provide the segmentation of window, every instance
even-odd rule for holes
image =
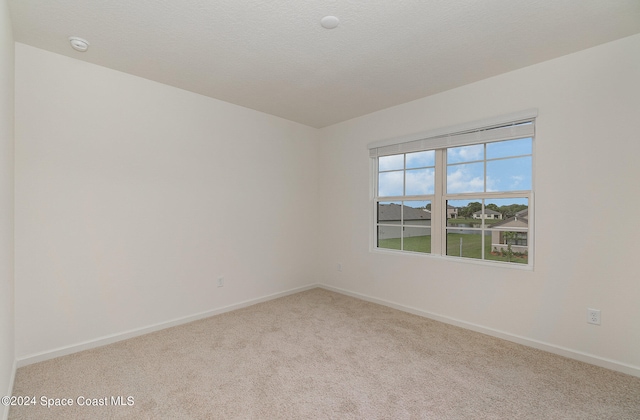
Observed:
[[[374,161],[374,245],[376,249],[494,262],[502,264],[528,266],[532,265],[532,245],[533,181],[534,111],[527,111],[525,116],[480,127],[422,137],[388,141],[370,146],[370,154]]]
[[[422,151],[385,156],[381,156],[378,160],[378,176],[377,189],[379,197],[398,197],[398,201],[377,201],[377,240],[378,247],[383,248],[425,253],[429,253],[431,249],[431,215],[430,208],[433,197],[435,184],[435,151]]]

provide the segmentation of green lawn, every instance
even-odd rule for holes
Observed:
[[[447,236],[447,255],[454,256],[463,256],[463,257],[479,259],[481,258],[481,234],[465,234],[449,233]],[[462,239],[462,255],[460,255],[460,239]],[[485,245],[485,252],[489,248]]]
[[[448,226],[453,226],[461,224],[469,225],[478,224],[482,223],[480,219],[466,218],[453,218],[451,219],[447,219]],[[492,225],[499,222],[503,220],[495,219],[485,219],[485,225]]]
[[[481,235],[469,234],[463,234],[449,233],[447,240],[447,255],[452,256],[460,256],[460,237],[463,241],[462,246],[462,257],[481,259]],[[404,250],[414,252],[431,253],[431,236],[417,236],[404,239]],[[490,236],[485,239],[485,259],[493,261],[503,261],[508,262],[508,258],[505,256],[491,254]],[[379,240],[379,248],[393,249],[400,250],[401,246],[400,238],[395,238],[391,239],[383,239]],[[527,264],[529,257],[519,257],[513,256],[510,262]]]
[[[404,250],[414,252],[431,253],[431,235],[426,236],[418,236],[406,238],[404,240]],[[379,247],[382,248],[401,250],[401,242],[400,238],[393,238],[391,239],[383,239],[379,240]]]

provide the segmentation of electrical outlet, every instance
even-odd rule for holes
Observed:
[[[598,309],[594,309],[588,308],[587,311],[587,322],[591,324],[597,325],[601,325],[601,311]]]
[[[337,265],[337,271],[340,272],[342,271],[342,265],[343,264],[339,263]]]
[[[217,286],[219,287],[223,287],[224,285],[224,277],[220,277],[218,278],[218,282]]]

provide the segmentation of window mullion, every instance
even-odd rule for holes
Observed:
[[[405,232],[404,219],[404,207],[405,203],[404,198],[400,203],[400,248],[401,250],[405,250],[404,241]],[[405,172],[405,185],[406,183],[406,170]],[[406,166],[406,161],[405,164]]]
[[[443,255],[446,248],[446,235],[443,235],[444,227],[446,224],[446,203],[444,200],[446,172],[445,151],[444,149],[435,150],[435,185],[434,198],[431,207],[432,211],[431,224],[431,237],[432,254],[437,255]]]
[[[486,210],[486,204],[485,199],[481,200],[482,205],[481,214],[483,215],[481,221],[481,260],[485,260],[485,244],[486,238],[485,231],[487,227],[486,221],[486,217],[483,216],[486,214],[485,208]],[[485,163],[485,186],[486,184],[486,161]]]
[[[486,158],[487,154],[486,148],[487,150],[487,145],[486,142],[483,146],[483,158],[484,156],[483,163],[483,169],[484,187],[483,192],[487,193],[487,162]]]

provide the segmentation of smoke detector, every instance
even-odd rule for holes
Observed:
[[[337,27],[339,23],[339,19],[337,17],[333,16],[325,16],[325,17],[321,19],[321,26],[325,28],[326,29],[333,29]]]
[[[70,43],[72,48],[77,51],[82,52],[86,52],[89,46],[89,42],[84,39],[77,37],[70,37],[69,40]]]

